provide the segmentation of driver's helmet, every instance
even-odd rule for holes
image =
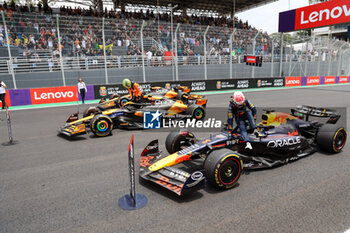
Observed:
[[[131,79],[124,79],[123,82],[123,86],[126,88],[131,88],[132,84],[133,83],[129,80]]]
[[[233,100],[234,104],[239,105],[237,106],[241,106],[243,105],[245,101],[245,97],[243,93],[241,92],[235,92],[233,96]]]

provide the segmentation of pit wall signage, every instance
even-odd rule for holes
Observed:
[[[286,87],[305,86],[326,85],[324,84],[339,84],[350,83],[350,79],[349,76],[311,76],[307,77],[286,77],[285,80],[285,85]]]
[[[311,86],[329,84],[339,84],[350,83],[350,79],[349,76],[327,76],[303,77],[264,78],[253,78],[241,79],[201,80],[160,82],[144,83],[140,83],[141,86],[146,93],[150,91],[152,86],[159,86],[170,90],[177,86],[187,86],[191,88],[193,92],[212,91],[238,90],[243,89],[284,87]],[[76,102],[80,96],[78,93],[76,86],[69,86],[67,87],[35,88],[33,89],[12,89],[7,91],[6,98],[6,102],[11,106],[18,106],[56,103],[67,102]],[[129,93],[121,84],[110,84],[108,85],[87,85],[87,91],[85,100],[92,100],[104,98],[110,98],[112,94],[124,95]]]
[[[279,32],[287,32],[305,29],[314,28],[350,22],[350,0],[333,0],[330,1],[292,10],[279,13]]]

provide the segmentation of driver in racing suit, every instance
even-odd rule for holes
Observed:
[[[129,90],[130,99],[134,102],[139,102],[141,101],[143,96],[142,93],[143,93],[142,88],[138,83],[134,82],[129,79],[124,79],[123,82],[123,86]]]
[[[255,106],[247,99],[245,97],[243,93],[241,92],[235,92],[229,104],[228,115],[228,126],[229,134],[231,135],[232,134],[233,126],[233,119],[235,119],[237,125],[240,131],[242,138],[246,144],[246,145],[245,149],[249,149],[251,150],[252,148],[247,132],[245,121],[248,120],[249,123],[251,128],[254,129],[254,134],[256,134],[260,135],[260,134],[257,130],[257,126],[255,122],[256,116],[257,111]]]

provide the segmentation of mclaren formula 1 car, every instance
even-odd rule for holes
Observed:
[[[134,129],[144,129],[144,114],[146,113],[155,112],[161,115],[163,119],[170,119],[193,118],[197,120],[201,120],[204,119],[206,113],[205,111],[206,101],[200,100],[194,100],[189,103],[191,104],[185,104],[180,100],[175,101],[169,99],[165,99],[158,102],[143,104],[128,102],[121,108],[108,109],[104,110],[93,107],[89,108],[84,117],[79,119],[78,113],[72,114],[68,119],[63,127],[59,128],[59,133],[69,136],[75,136],[87,133],[89,129],[97,136],[102,137],[110,135],[113,129],[113,128]]]
[[[332,110],[303,106],[292,110],[292,114],[268,110],[262,116],[262,122],[259,126],[260,134],[255,136],[250,130],[249,136],[253,149],[246,149],[245,144],[241,139],[238,129],[236,128],[232,136],[225,128],[219,133],[198,141],[193,134],[185,130],[171,132],[166,139],[165,146],[170,155],[161,157],[158,147],[158,140],[153,141],[142,151],[140,163],[140,177],[158,184],[180,195],[192,190],[201,189],[207,181],[217,189],[230,189],[238,182],[243,169],[257,169],[274,167],[294,161],[320,150],[335,154],[342,150],[346,142],[347,133],[343,127],[336,125],[340,116]],[[327,123],[322,124],[317,121],[309,121],[309,116],[328,117]]]
[[[145,94],[140,101],[140,103],[151,103],[156,101],[160,101],[166,99],[180,100],[187,104],[196,100],[200,100],[207,101],[202,99],[205,97],[202,95],[190,94],[190,89],[186,86],[178,86],[170,90],[165,88],[159,87],[151,87],[151,92]],[[121,96],[117,94],[113,94],[108,100],[104,99],[101,99],[98,106],[96,107],[104,110],[121,107],[127,102],[131,101],[130,95],[125,95]],[[84,116],[88,116],[85,113]]]

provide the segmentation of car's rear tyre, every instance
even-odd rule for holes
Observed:
[[[96,108],[97,107],[91,107],[87,108],[83,113],[83,116],[84,118],[89,116],[94,115],[99,112]]]
[[[186,147],[188,147],[196,143],[196,139],[194,135],[191,132],[182,130],[183,131],[173,131],[167,136],[165,144],[167,151],[171,154],[172,154]]]
[[[99,115],[94,116],[90,124],[91,130],[96,136],[101,137],[107,136],[110,135],[113,129],[113,122],[111,118],[109,116],[101,114],[97,114]]]
[[[191,105],[187,108],[186,113],[186,114],[190,115],[193,118],[197,120],[202,120],[204,119],[206,114],[205,110],[202,106],[198,105]]]
[[[236,185],[240,177],[243,168],[243,164],[240,156],[236,154],[230,150],[226,149],[219,149],[221,150],[216,150],[210,153],[207,158],[204,164],[205,174],[206,172],[206,178],[210,184],[219,189],[229,189]]]
[[[331,124],[323,124],[319,129],[316,136],[316,142],[319,147],[323,150],[327,152],[333,153],[337,153],[341,151],[345,145],[346,141],[347,135],[345,128],[343,127]]]
[[[117,102],[119,107],[123,107],[125,104],[126,103],[130,101],[131,100],[127,97],[123,96],[119,98]]]

